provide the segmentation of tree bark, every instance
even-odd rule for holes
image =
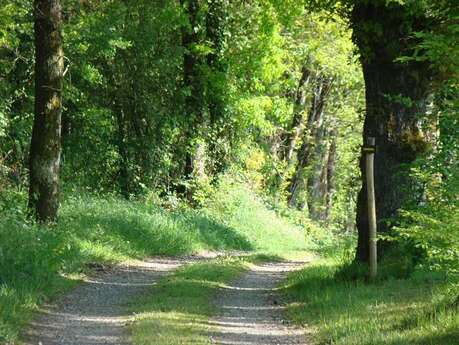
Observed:
[[[335,173],[336,169],[337,147],[337,140],[336,136],[337,134],[336,130],[332,130],[330,134],[331,138],[330,148],[329,146],[327,161],[326,165],[327,175],[327,183],[326,200],[326,204],[325,218],[328,222],[331,217],[331,213],[333,205],[333,197],[335,193]]]
[[[118,151],[119,157],[120,157],[118,171],[118,179],[117,179],[120,190],[124,198],[129,199],[132,193],[132,174],[130,168],[131,164],[127,144],[127,132],[126,125],[127,127],[124,111],[122,106],[116,104],[120,101],[118,99],[115,103],[115,110],[117,129],[117,134],[116,143]]]
[[[308,185],[308,177],[305,168],[313,162],[315,158],[314,151],[317,149],[317,145],[322,145],[321,141],[323,136],[324,112],[328,95],[331,90],[332,84],[331,80],[323,78],[318,78],[313,94],[311,107],[308,116],[306,129],[304,130],[302,144],[298,152],[298,157],[295,172],[290,182],[288,189],[289,193],[288,202],[289,206],[301,209],[306,205],[305,200],[301,201],[299,197],[301,193]]]
[[[201,24],[199,16],[200,6],[199,1],[195,0],[181,0],[181,3],[184,8],[189,20],[189,26],[182,29],[182,45],[185,49],[183,64],[183,80],[184,88],[188,90],[185,99],[186,128],[185,133],[186,146],[184,172],[184,179],[188,181],[185,185],[185,192],[187,199],[192,200],[193,191],[190,187],[190,182],[195,178],[195,174],[203,170],[196,168],[202,166],[203,162],[199,161],[203,156],[202,151],[204,148],[201,143],[195,141],[200,137],[204,119],[204,86],[202,73],[202,69],[205,61],[196,50],[196,45],[202,42],[202,32],[198,29]]]
[[[291,164],[296,148],[298,140],[302,135],[304,130],[304,113],[305,111],[307,86],[311,78],[311,75],[307,67],[303,67],[301,77],[299,81],[297,90],[295,96],[292,125],[290,131],[288,134],[286,142],[286,150],[285,157],[289,165]]]
[[[428,67],[423,63],[410,63],[402,64],[395,61],[398,56],[409,53],[412,32],[422,29],[427,21],[423,14],[417,15],[409,13],[405,6],[396,4],[388,5],[384,2],[372,4],[366,2],[357,4],[354,8],[351,21],[352,23],[354,40],[360,49],[366,89],[366,114],[364,125],[363,137],[375,137],[377,148],[375,159],[376,206],[378,218],[378,231],[387,233],[391,228],[390,220],[394,219],[401,207],[410,203],[416,203],[422,193],[421,186],[410,176],[408,165],[426,150],[426,140],[421,128],[421,115],[425,114],[430,82]],[[360,163],[363,185],[358,197],[357,210],[358,245],[356,255],[358,261],[367,262],[369,258],[369,249],[368,245],[369,231],[365,168],[365,162],[363,154]]]
[[[313,220],[318,221],[324,221],[326,216],[326,200],[328,188],[328,171],[327,167],[328,155],[328,136],[330,135],[330,131],[326,128],[327,124],[323,118],[316,124],[317,128],[314,132],[313,143],[313,150],[311,154],[310,165],[310,172],[307,181],[307,189],[309,217]]]
[[[56,221],[59,204],[59,173],[61,153],[61,125],[64,60],[62,32],[62,8],[59,0],[34,0],[34,20],[36,59],[35,66],[35,112],[31,143],[29,163],[30,174],[29,197],[29,207],[40,221]]]
[[[207,130],[206,141],[209,158],[206,168],[212,176],[214,178],[226,168],[228,161],[228,156],[225,144],[231,141],[225,118],[227,114],[226,106],[227,78],[227,73],[228,65],[222,58],[222,54],[225,44],[225,31],[227,24],[228,0],[213,0],[208,2],[208,7],[206,15],[206,40],[210,43],[212,50],[207,56],[206,62],[209,75],[206,85],[206,101],[208,109],[209,119],[209,129]]]

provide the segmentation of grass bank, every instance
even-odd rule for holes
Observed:
[[[341,260],[323,259],[316,261],[301,271],[291,274],[283,289],[292,302],[289,306],[288,313],[292,320],[313,330],[315,334],[315,344],[354,345],[459,345],[459,310],[457,305],[453,306],[454,291],[451,291],[451,281],[443,274],[418,270],[406,279],[389,279],[372,284],[361,281],[346,281],[341,274],[336,275],[342,264]]]
[[[10,200],[0,205],[0,344],[15,341],[23,327],[44,301],[76,284],[87,271],[87,263],[114,263],[130,259],[158,255],[172,256],[197,252],[203,250],[265,252],[273,254],[300,251],[311,245],[304,231],[280,218],[243,184],[228,181],[215,191],[202,209],[194,210],[178,204],[172,209],[159,206],[148,200],[128,201],[115,197],[103,197],[71,194],[65,197],[61,208],[59,225],[44,227],[25,220],[24,200],[20,194],[10,196]]]

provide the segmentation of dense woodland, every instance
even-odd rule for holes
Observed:
[[[368,214],[364,157],[360,150],[366,137],[376,137],[375,177],[380,259],[410,272],[416,267],[445,272],[453,282],[459,271],[459,47],[459,7],[454,0],[326,0],[248,0],[122,0],[1,0],[0,5],[0,266],[16,267],[0,276],[0,286],[11,287],[22,267],[15,263],[15,243],[25,243],[34,238],[30,233],[37,231],[45,237],[72,227],[71,204],[76,198],[121,199],[155,205],[168,212],[193,209],[201,210],[225,197],[221,189],[240,182],[257,194],[270,209],[302,229],[308,237],[323,231],[332,243],[350,243],[351,259],[342,270],[353,276],[367,273],[359,267],[368,261]],[[71,238],[63,235],[68,243],[60,243],[54,254],[70,251]],[[25,247],[24,251],[42,252],[38,247]],[[452,294],[458,296],[457,286],[450,282]],[[60,262],[53,271],[65,270]],[[42,251],[55,247],[47,243]]]

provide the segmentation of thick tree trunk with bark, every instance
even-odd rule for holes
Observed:
[[[419,63],[410,63],[402,64],[394,61],[398,56],[409,53],[409,43],[413,30],[421,29],[427,20],[422,16],[416,17],[408,13],[404,6],[394,4],[386,6],[384,1],[382,5],[360,4],[355,6],[352,18],[352,24],[354,31],[354,39],[360,49],[366,88],[366,113],[363,136],[376,138],[377,151],[375,157],[375,178],[376,204],[379,232],[387,232],[391,227],[389,220],[396,216],[399,209],[404,205],[417,202],[422,194],[421,187],[409,174],[408,165],[426,150],[427,144],[421,128],[420,116],[424,114],[429,93],[429,75],[427,66]],[[363,185],[358,197],[357,208],[358,245],[356,259],[366,263],[369,257],[368,238],[369,231],[365,169],[365,164],[363,154],[360,164]],[[377,27],[382,32],[376,33],[369,28]]]
[[[56,221],[59,203],[59,174],[61,151],[61,130],[62,96],[64,65],[63,43],[62,36],[62,8],[59,0],[34,0],[35,38],[36,58],[35,67],[35,111],[29,161],[30,176],[29,197],[29,207],[40,221]]]

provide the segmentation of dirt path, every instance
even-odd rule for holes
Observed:
[[[222,309],[222,315],[214,319],[212,323],[217,329],[212,335],[212,343],[222,345],[305,345],[309,344],[304,331],[288,324],[283,318],[283,308],[276,294],[275,290],[280,282],[290,271],[301,268],[304,263],[286,262],[288,263],[272,263],[254,267],[253,269],[221,292],[215,303]]]
[[[118,266],[88,279],[82,284],[56,302],[54,306],[48,306],[44,312],[33,322],[31,328],[27,331],[25,345],[31,345],[129,345],[128,337],[126,333],[126,324],[133,318],[127,311],[127,303],[140,294],[144,292],[160,278],[184,264],[193,262],[202,259],[202,257],[191,258],[173,259],[156,258],[134,264]]]

